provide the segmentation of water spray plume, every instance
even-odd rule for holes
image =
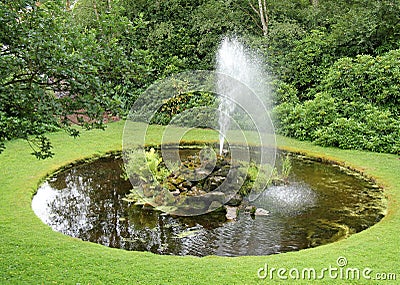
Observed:
[[[221,43],[216,56],[217,64],[216,68],[217,76],[216,92],[220,95],[219,112],[219,138],[220,146],[219,153],[223,154],[224,143],[227,133],[230,127],[231,117],[235,111],[237,102],[245,102],[252,99],[248,95],[249,90],[255,93],[260,99],[264,96],[265,88],[260,88],[265,76],[261,71],[261,61],[248,50],[244,46],[237,38],[231,38],[225,37]],[[247,102],[250,107],[253,102]]]

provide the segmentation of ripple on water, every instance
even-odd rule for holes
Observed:
[[[272,186],[265,190],[254,203],[258,207],[266,209],[272,212],[287,215],[297,215],[315,206],[317,199],[317,195],[307,184],[299,182],[293,182],[289,185]]]
[[[172,217],[159,212],[144,210],[122,200],[129,191],[131,186],[128,182],[121,179],[121,160],[108,158],[81,165],[64,171],[42,185],[32,200],[32,209],[41,219],[55,230],[80,239],[127,250],[149,251],[159,254],[190,255],[202,256],[209,255],[235,256],[244,255],[265,255],[304,249],[340,239],[371,226],[383,217],[384,201],[383,194],[379,189],[371,188],[369,184],[347,175],[329,166],[316,163],[305,163],[294,160],[289,186],[273,186],[264,191],[254,203],[258,207],[269,211],[270,215],[253,217],[240,211],[236,222],[226,222],[224,212],[192,217]]]

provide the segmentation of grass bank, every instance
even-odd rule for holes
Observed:
[[[103,155],[107,152],[121,149],[123,122],[110,124],[106,131],[96,131],[84,132],[79,139],[71,139],[64,133],[49,134],[54,144],[55,157],[44,161],[39,161],[29,154],[30,150],[25,142],[16,140],[8,143],[5,151],[0,158],[0,284],[259,284],[268,284],[279,282],[309,284],[308,275],[301,279],[301,272],[305,268],[315,268],[318,278],[324,273],[324,278],[312,282],[323,284],[396,284],[396,281],[378,281],[379,273],[395,273],[400,280],[400,239],[398,232],[400,225],[399,201],[400,197],[400,159],[394,155],[342,150],[315,146],[309,143],[278,137],[279,148],[337,161],[349,167],[355,168],[376,179],[377,183],[385,188],[388,199],[388,214],[382,221],[373,227],[339,242],[311,249],[269,256],[227,258],[213,256],[201,258],[190,257],[159,256],[151,253],[133,252],[109,248],[69,237],[53,231],[36,217],[31,208],[31,198],[39,183],[49,174],[74,161],[90,157]],[[280,271],[289,280],[281,280],[276,270],[264,280],[257,278],[257,271],[266,264],[271,268],[285,268],[287,273]],[[361,274],[366,267],[372,270],[364,272],[369,279],[346,278],[346,272],[348,268],[360,270]],[[343,275],[341,279],[340,271],[325,272],[323,268],[338,267],[337,262],[338,257],[346,257],[348,264],[342,268]],[[192,134],[194,139],[206,140],[210,138],[214,139],[214,135],[205,130],[201,130]],[[149,130],[149,140],[157,138],[160,132],[160,127],[156,126]],[[295,282],[289,275],[289,269],[294,274],[299,270],[300,278]]]

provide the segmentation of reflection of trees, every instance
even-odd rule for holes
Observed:
[[[75,237],[113,247],[167,254],[184,254],[205,255],[212,254],[227,255],[250,254],[255,255],[289,251],[309,246],[308,235],[318,241],[329,240],[336,232],[329,233],[326,226],[317,221],[324,219],[339,225],[348,225],[351,230],[358,231],[373,224],[381,214],[380,201],[382,194],[379,190],[367,189],[366,183],[361,183],[353,177],[334,171],[327,165],[299,163],[294,169],[293,177],[306,182],[311,189],[317,189],[318,201],[316,205],[308,201],[304,205],[302,199],[311,200],[307,195],[294,199],[295,189],[290,191],[295,203],[288,206],[290,199],[285,199],[284,205],[266,197],[260,197],[258,206],[271,210],[272,216],[251,218],[244,215],[239,216],[239,220],[234,223],[225,223],[224,213],[211,213],[206,215],[191,217],[171,217],[152,210],[144,210],[138,206],[130,205],[122,199],[131,187],[130,183],[120,178],[122,162],[114,159],[102,159],[91,163],[75,167],[61,173],[57,177],[39,189],[37,196],[47,196],[42,205],[35,203],[35,207],[46,207],[45,216],[38,215],[56,230]],[[273,189],[269,189],[269,194],[273,195]]]
[[[189,239],[176,239],[177,235],[188,228],[198,226],[202,228],[211,228],[219,226],[223,221],[224,214],[203,219],[198,217],[184,218],[173,218],[151,210],[144,210],[139,206],[130,205],[121,199],[129,192],[131,187],[130,183],[120,178],[122,173],[121,162],[111,159],[101,159],[94,162],[72,168],[61,173],[49,183],[52,189],[42,189],[47,191],[51,200],[47,203],[47,216],[44,220],[54,229],[71,236],[113,247],[118,247],[133,250],[151,251],[157,253],[163,253],[167,252],[177,254],[189,251],[192,246]],[[207,244],[205,239],[202,243]]]
[[[119,247],[121,240],[121,235],[125,228],[120,226],[120,218],[124,216],[123,201],[120,199],[130,190],[130,184],[120,178],[121,172],[120,162],[117,162],[111,159],[101,159],[92,163],[75,167],[64,172],[54,181],[50,183],[51,186],[59,189],[58,194],[48,205],[51,209],[51,214],[52,219],[50,222],[53,228],[66,234],[113,247]]]
[[[260,230],[259,226],[250,221],[234,224],[225,224],[224,213],[213,213],[201,216],[173,218],[151,210],[144,210],[140,207],[132,205],[128,206],[122,199],[131,187],[130,183],[120,178],[121,174],[120,162],[110,159],[102,159],[92,163],[72,168],[59,175],[56,179],[49,183],[56,194],[48,204],[49,210],[48,223],[56,230],[75,237],[113,247],[118,247],[130,250],[138,250],[181,255],[186,254],[204,255],[217,253],[226,254],[231,247],[238,249],[244,245],[256,240]],[[183,238],[179,238],[180,233],[192,231],[196,234]],[[255,241],[254,246],[259,246]]]

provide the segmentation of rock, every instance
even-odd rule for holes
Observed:
[[[154,193],[154,189],[148,185],[144,184],[146,185],[143,185],[143,194],[146,198],[153,197]]]
[[[245,211],[246,213],[250,213],[250,215],[254,215],[257,208],[254,206],[248,205],[250,206],[246,206]]]
[[[176,187],[178,188],[180,192],[187,192],[189,189],[183,185],[183,183],[180,184]]]
[[[237,206],[241,205],[242,201],[243,201],[243,197],[239,194],[235,194],[226,204],[226,205],[231,206],[237,207]]]
[[[216,191],[205,194],[204,196],[207,200],[211,202],[212,201],[216,201],[222,204],[223,203],[225,202],[226,196],[223,192]]]
[[[186,188],[189,189],[191,188],[193,184],[190,182],[190,181],[186,180],[182,182],[181,185]]]
[[[238,208],[236,207],[229,206],[225,206],[226,212],[226,216],[227,220],[233,221],[237,219],[237,212]]]
[[[172,192],[174,192],[176,190],[176,186],[169,182],[167,184],[168,189]]]
[[[271,213],[270,212],[262,208],[257,208],[254,213],[255,216],[267,216]]]
[[[200,196],[206,194],[206,192],[202,190],[202,188],[200,187],[194,186],[192,187],[185,192],[187,196]]]
[[[205,169],[199,168],[201,169],[196,169],[195,172],[198,178],[199,177],[207,177],[210,173],[210,171],[208,171]]]
[[[221,176],[214,176],[213,179],[215,182],[221,184],[226,178],[227,177]]]
[[[180,195],[180,191],[177,189],[175,190],[170,192],[173,196],[177,196]]]
[[[208,171],[208,172],[212,172],[214,169],[215,165],[215,161],[207,161],[204,166],[204,169]]]
[[[218,209],[222,206],[222,203],[221,203],[217,201],[212,201],[208,209],[209,212],[214,211]]]
[[[171,178],[170,181],[172,184],[177,186],[178,185],[185,181],[185,179],[183,177],[179,176],[175,178]]]
[[[154,209],[153,205],[152,205],[148,203],[144,203],[142,207],[143,210],[153,210]]]
[[[204,185],[204,189],[206,192],[210,192],[215,190],[216,189],[222,184],[225,179],[225,177],[221,176],[211,176],[206,181]]]
[[[185,197],[185,198],[179,206],[179,212],[181,213],[185,213],[185,214],[190,216],[191,214],[196,215],[198,215],[199,212],[205,212],[207,208],[204,202],[202,201],[194,201],[192,198],[194,197]]]
[[[219,175],[226,177],[228,174],[230,170],[230,166],[228,165],[224,166],[222,168],[215,172],[218,176]]]
[[[220,170],[222,168],[218,165],[215,165],[213,169],[213,172],[216,172]]]
[[[228,165],[229,167],[230,162],[226,159],[219,159],[217,163],[217,165],[221,166],[222,167]]]

